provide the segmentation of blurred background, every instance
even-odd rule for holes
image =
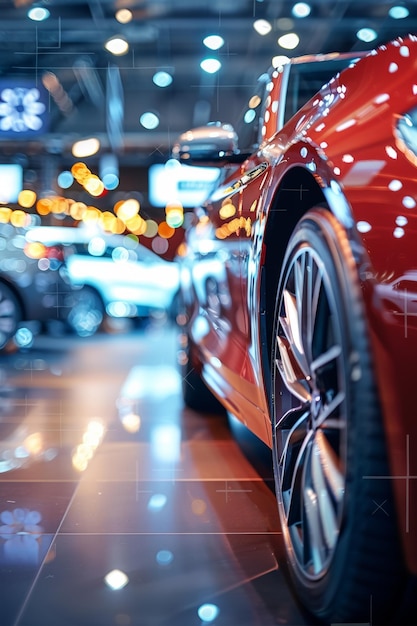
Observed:
[[[313,0],[309,2],[267,0],[0,0],[0,582],[3,592],[0,613],[1,626],[117,626],[136,625],[199,626],[213,621],[220,626],[241,625],[312,624],[293,598],[280,557],[281,547],[270,450],[223,414],[206,416],[184,406],[181,389],[187,384],[177,359],[186,344],[177,323],[179,278],[177,254],[194,207],[202,203],[219,173],[214,169],[184,169],[169,156],[177,137],[187,129],[217,121],[236,125],[244,113],[257,80],[269,67],[293,56],[369,49],[417,29],[417,2],[389,0]]]
[[[151,269],[149,281],[156,284],[165,271],[155,274],[157,260],[173,261],[193,207],[202,202],[219,173],[214,169],[183,168],[169,156],[177,136],[189,128],[217,121],[235,124],[244,110],[255,81],[272,64],[279,64],[289,57],[315,53],[369,49],[398,36],[417,30],[417,6],[415,2],[341,0],[301,2],[285,0],[238,0],[199,2],[192,0],[17,0],[0,2],[0,281],[3,286],[0,298],[0,345],[5,346],[24,320],[43,322],[48,319],[65,320],[76,301],[81,312],[91,307],[90,321],[83,325],[75,312],[69,327],[81,334],[95,333],[106,316],[132,318],[149,310],[149,293],[135,296],[126,281],[111,293],[98,282],[111,261],[119,264],[112,277],[133,276],[123,264],[138,261]],[[83,242],[59,230],[27,239],[28,230],[42,226],[83,228]],[[171,268],[169,298],[153,307],[173,309],[175,295],[175,268]],[[17,345],[29,343],[34,326],[20,332]],[[109,234],[120,236],[118,242],[107,243],[91,238]],[[75,250],[78,255],[69,272],[68,259]],[[154,253],[145,257],[143,247]],[[81,290],[83,280],[91,289]]]

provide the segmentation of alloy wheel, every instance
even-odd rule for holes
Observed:
[[[275,383],[274,403],[277,416],[274,421],[274,449],[281,515],[285,520],[285,531],[292,548],[295,561],[300,575],[315,581],[326,573],[334,554],[341,526],[345,488],[346,458],[347,401],[345,367],[342,340],[342,323],[339,315],[337,297],[333,291],[332,282],[325,265],[316,250],[305,243],[294,250],[287,263],[276,316],[274,353]],[[282,381],[286,391],[282,392]]]
[[[21,307],[14,293],[6,284],[0,283],[0,349],[4,348],[13,337],[17,330],[22,317]]]

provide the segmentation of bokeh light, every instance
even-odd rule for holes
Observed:
[[[164,221],[159,224],[158,229],[158,235],[164,239],[168,239],[172,237],[175,233],[175,229],[169,225],[166,221]]]
[[[18,202],[21,206],[25,208],[29,208],[33,207],[36,201],[37,197],[36,193],[34,191],[25,189],[19,193],[18,198]]]
[[[145,237],[151,238],[155,237],[158,232],[158,225],[154,220],[148,219],[150,220],[146,220],[146,229],[144,233],[143,233]]]

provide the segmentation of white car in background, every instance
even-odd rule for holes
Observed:
[[[42,331],[50,331],[57,326],[66,325],[69,313],[81,295],[81,289],[74,290],[66,274],[63,256],[62,247],[58,245],[35,246],[26,240],[27,227],[20,227],[7,223],[0,223],[0,351],[13,350],[31,345],[34,335]]]
[[[129,235],[115,235],[83,228],[42,226],[33,228],[27,235],[28,240],[35,241],[48,245],[58,243],[63,246],[66,271],[70,282],[75,288],[79,287],[79,297],[69,316],[71,325],[76,329],[77,333],[85,336],[94,334],[100,327],[106,316],[113,318],[143,318],[162,311],[171,317],[175,316],[177,297],[179,286],[179,270],[177,264],[163,259]]]

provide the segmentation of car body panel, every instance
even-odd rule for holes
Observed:
[[[352,62],[352,66],[339,73],[293,115],[286,113],[286,97],[293,63],[272,73],[261,124],[260,146],[240,164],[223,163],[223,180],[204,206],[196,209],[195,222],[187,234],[187,254],[180,260],[188,273],[195,299],[188,295],[191,334],[201,358],[203,378],[227,408],[265,442],[271,446],[271,425],[269,413],[269,386],[270,366],[268,350],[270,331],[268,294],[276,286],[285,245],[300,217],[317,203],[325,202],[346,231],[355,262],[369,328],[376,380],[380,395],[391,470],[391,477],[367,477],[371,479],[392,480],[405,556],[410,570],[417,574],[417,491],[414,478],[417,474],[417,424],[412,393],[417,347],[417,317],[411,309],[417,297],[417,281],[409,280],[405,289],[398,286],[401,276],[415,277],[417,268],[417,157],[398,134],[397,121],[417,105],[417,37],[412,36],[386,44]],[[271,270],[271,261],[276,262],[276,276]],[[301,62],[320,62],[322,57]]]

